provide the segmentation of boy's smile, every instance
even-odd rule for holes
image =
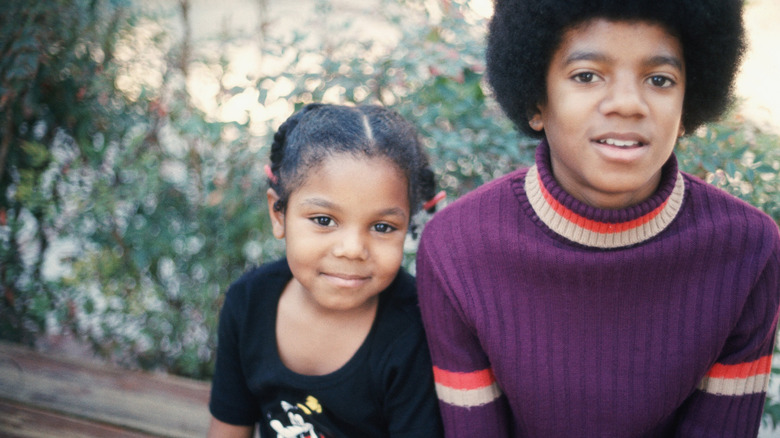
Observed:
[[[667,161],[682,130],[681,122],[685,85],[684,61],[680,42],[660,26],[646,22],[628,22],[593,19],[566,31],[559,47],[553,54],[547,74],[547,100],[538,106],[539,112],[529,121],[534,130],[544,130],[549,145],[553,174],[560,185],[572,196],[592,206],[613,209],[628,207],[644,200],[654,192],[660,180],[661,167]]]

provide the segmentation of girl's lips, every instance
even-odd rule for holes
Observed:
[[[322,273],[321,275],[334,285],[341,287],[351,288],[358,287],[368,281],[371,278],[367,276],[336,273]]]

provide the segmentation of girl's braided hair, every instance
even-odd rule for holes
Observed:
[[[745,48],[745,38],[742,18],[743,0],[494,0],[495,11],[489,26],[487,49],[487,77],[498,103],[520,131],[532,137],[539,137],[544,134],[529,128],[528,121],[537,111],[537,105],[544,102],[546,97],[546,75],[554,52],[559,46],[565,31],[596,17],[619,21],[644,21],[659,24],[679,40],[683,49],[686,77],[686,86],[682,118],[682,123],[689,134],[703,124],[717,119],[727,108],[733,99],[734,80]]]
[[[428,158],[419,139],[416,129],[395,111],[377,105],[349,106],[313,103],[307,105],[287,119],[275,133],[270,155],[272,177],[268,178],[271,186],[280,198],[273,207],[278,211],[284,211],[289,197],[305,180],[308,175],[329,156],[346,153],[358,157],[384,157],[394,163],[407,179],[411,215],[420,209],[423,203],[433,197],[435,190],[434,173],[430,167]]]

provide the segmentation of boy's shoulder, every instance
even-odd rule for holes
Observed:
[[[766,243],[774,241],[776,246],[780,240],[780,231],[776,222],[766,213],[754,206],[720,188],[708,183],[693,175],[683,172],[686,185],[686,199],[683,203],[689,203],[684,209],[689,212],[700,228],[709,224],[720,234],[728,234],[735,239],[755,239],[757,243],[762,242]]]
[[[516,197],[516,188],[522,188],[523,182],[529,169],[528,167],[523,167],[501,176],[482,185],[463,195],[441,210],[437,212],[429,222],[436,222],[447,221],[453,217],[463,214],[473,215],[477,208],[481,208],[485,203],[506,202],[509,197]]]
[[[693,202],[706,202],[712,216],[720,216],[727,217],[731,220],[743,220],[747,222],[776,223],[769,215],[758,208],[718,187],[704,181],[698,177],[685,172],[681,172],[685,179],[688,195]]]

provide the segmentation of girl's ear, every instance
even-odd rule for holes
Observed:
[[[273,188],[269,188],[266,193],[270,220],[271,219],[273,235],[278,239],[283,239],[285,236],[285,232],[284,211],[277,211],[274,207],[275,204],[280,198]]]

